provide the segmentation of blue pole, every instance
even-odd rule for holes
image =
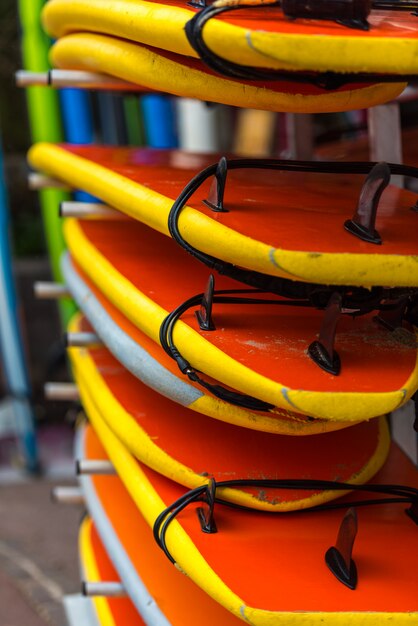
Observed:
[[[71,143],[78,144],[89,144],[93,143],[94,137],[94,133],[90,102],[89,97],[89,93],[78,89],[70,88],[65,88],[60,90],[60,97],[61,109],[66,140]]]
[[[59,94],[64,131],[65,138],[68,143],[85,145],[92,144],[94,140],[94,134],[93,117],[92,113],[89,93],[79,89],[69,88],[64,88],[60,90]],[[77,201],[83,202],[96,201],[91,195],[81,191],[77,191],[74,195]]]
[[[18,321],[17,303],[12,271],[11,251],[9,239],[9,226],[7,196],[4,180],[2,150],[0,145],[0,346],[5,378],[12,402],[16,424],[16,430],[21,451],[27,471],[34,472],[39,469],[38,453],[35,430],[34,417],[30,401],[31,393]]]
[[[141,97],[141,108],[143,116],[146,141],[147,146],[155,148],[176,148],[178,144],[177,138],[176,127],[175,110],[173,98],[158,94],[146,94]]]

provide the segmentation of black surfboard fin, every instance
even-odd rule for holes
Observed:
[[[408,298],[403,298],[397,302],[393,302],[393,308],[389,308],[384,310],[379,311],[379,312],[375,319],[386,328],[392,331],[398,328],[402,327],[402,323],[404,318],[406,309],[408,304]]]
[[[311,343],[308,348],[308,354],[313,361],[320,367],[329,373],[336,375],[340,374],[341,366],[340,358],[334,347],[337,325],[341,315],[342,301],[341,295],[335,291],[331,296],[325,311],[319,334],[319,338]]]
[[[418,503],[416,500],[409,508],[405,510],[406,514],[414,521],[417,526],[418,524]]]
[[[414,403],[415,413],[415,417],[414,424],[413,426],[415,431],[418,432],[418,392],[415,392],[414,397],[413,395],[412,399]]]
[[[203,297],[201,303],[200,310],[196,312],[196,316],[201,330],[208,331],[215,330],[215,325],[212,318],[213,297],[215,284],[214,276],[211,274],[209,277]]]
[[[387,163],[382,162],[375,165],[368,175],[363,185],[356,211],[352,219],[346,221],[344,224],[345,229],[353,235],[366,242],[380,245],[382,240],[375,227],[378,206],[382,193],[389,183],[391,174],[390,169]]]
[[[217,529],[214,517],[214,509],[216,488],[216,484],[215,479],[211,478],[206,488],[203,502],[206,506],[198,507],[197,510],[198,517],[200,522],[202,531],[209,534],[216,533]]]
[[[347,27],[352,28],[366,30],[370,29],[367,18],[371,11],[372,7],[372,0],[305,0],[302,2],[299,0],[281,0],[281,7],[286,17],[293,19],[298,18],[332,20]]]
[[[352,557],[353,548],[358,526],[357,514],[355,508],[350,508],[345,515],[340,526],[337,538],[336,545],[328,549],[325,555],[326,564],[339,581],[354,591],[356,587],[358,578],[356,565]]]
[[[356,19],[335,19],[336,23],[340,24],[346,27],[354,29],[366,31],[370,30],[370,25],[367,19],[358,18]]]
[[[227,175],[227,160],[224,156],[220,158],[209,192],[207,199],[203,200],[203,203],[207,205],[212,210],[216,212],[229,212],[224,206],[224,197]]]

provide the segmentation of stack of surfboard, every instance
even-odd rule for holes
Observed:
[[[205,2],[187,3],[177,0],[164,2],[121,0],[103,5],[102,0],[49,0],[43,14],[44,27],[50,35],[59,39],[50,52],[54,67],[65,69],[81,69],[109,74],[149,89],[233,105],[279,111],[308,112],[340,111],[371,106],[393,99],[403,90],[409,77],[417,74],[417,22],[401,2],[397,11],[389,4],[385,11],[385,0],[369,15],[371,3],[362,2],[332,4],[307,2],[304,10],[300,3],[284,0],[282,7],[253,2],[254,7],[236,10],[248,3],[233,2],[234,11],[225,2],[202,12]],[[336,16],[341,23],[327,19],[311,18]],[[195,19],[197,13],[202,14],[200,21]]]
[[[416,567],[418,500],[416,469],[390,441],[385,415],[407,402],[418,391],[417,324],[418,253],[416,195],[390,185],[391,173],[418,177],[415,168],[364,163],[313,163],[224,159],[223,155],[199,156],[178,151],[66,146],[41,143],[32,147],[28,159],[34,168],[95,196],[103,204],[63,205],[64,233],[69,252],[61,262],[67,286],[81,310],[68,329],[69,356],[89,425],[78,431],[77,448],[82,486],[89,513],[79,537],[86,578],[122,584],[126,597],[95,599],[100,624],[237,624],[402,623],[418,624]],[[50,0],[44,13],[45,26],[58,40],[52,51],[53,62],[61,68],[99,70],[152,89],[258,108],[294,111],[339,110],[371,105],[391,98],[404,87],[392,79],[415,73],[415,21],[407,13],[356,15],[354,26],[371,27],[370,33],[327,21],[299,19],[289,23],[276,7],[209,17],[205,61],[242,74],[226,80],[195,59],[198,35],[186,37],[183,28],[197,10],[172,2],[166,4],[121,0],[107,4],[94,0]],[[264,70],[302,72],[305,83],[275,82],[256,87],[246,79]],[[336,87],[344,72],[358,78]],[[83,465],[106,473],[85,475]]]

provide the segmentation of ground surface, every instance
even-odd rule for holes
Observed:
[[[62,596],[68,593],[77,593],[80,589],[77,550],[78,527],[83,511],[82,507],[52,503],[50,498],[51,488],[57,484],[75,484],[75,479],[71,477],[72,470],[71,455],[71,433],[69,429],[48,427],[41,435],[41,451],[46,472],[43,478],[29,479],[18,472],[0,471],[0,626],[68,626],[61,603]]]

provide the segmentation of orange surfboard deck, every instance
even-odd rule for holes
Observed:
[[[120,582],[119,577],[105,549],[94,524],[90,518],[86,517],[81,524],[79,536],[79,552],[82,569],[87,582]],[[101,626],[145,626],[145,623],[128,597],[106,597],[102,596],[92,598],[96,616]]]
[[[264,305],[240,307],[216,303],[212,312],[216,330],[208,332],[200,330],[193,310],[188,310],[176,324],[173,336],[179,351],[192,366],[230,387],[276,406],[326,419],[354,420],[367,419],[390,411],[406,402],[418,388],[417,346],[412,329],[407,341],[375,323],[373,313],[354,318],[343,316],[339,324],[335,347],[341,358],[342,367],[339,377],[329,374],[317,366],[306,354],[306,349],[317,336],[324,312],[303,307]],[[67,220],[64,227],[66,240],[72,256],[101,291],[136,325],[152,339],[158,343],[160,327],[167,314],[189,298],[204,290],[208,275],[206,269],[181,250],[170,240],[136,222],[108,222]],[[240,288],[240,284],[220,276],[217,282],[217,289]],[[392,367],[395,359],[398,367]]]
[[[212,477],[217,480],[238,479],[272,479],[288,477],[334,480],[337,475],[344,482],[365,483],[381,468],[388,454],[390,442],[386,418],[367,421],[343,430],[311,437],[291,437],[251,431],[197,414],[169,400],[142,384],[118,363],[105,348],[96,347],[89,350],[85,348],[72,348],[68,350],[85,411],[88,416],[91,405],[97,410],[110,428],[136,458],[171,479],[191,489],[206,483]],[[292,491],[272,490],[268,493],[257,488],[244,486],[240,489],[225,489],[222,498],[256,509],[275,511],[295,510],[324,502],[335,497],[335,493],[323,490],[306,497]]]
[[[335,421],[315,419],[308,416],[281,408],[267,412],[255,411],[232,405],[216,397],[193,381],[185,381],[174,360],[170,358],[160,346],[137,327],[110,302],[72,259],[66,257],[61,264],[67,286],[75,300],[104,344],[113,352],[114,356],[140,380],[181,405],[218,420],[259,431],[298,436],[310,435],[328,432],[352,425],[352,421]],[[128,340],[133,340],[140,353],[135,354]],[[164,371],[155,372],[159,366],[163,367]],[[146,355],[150,357],[151,363],[146,362]],[[83,328],[88,322],[83,321]]]
[[[198,250],[235,265],[266,274],[315,283],[366,286],[418,286],[418,265],[417,214],[410,208],[416,204],[416,195],[392,185],[385,188],[378,207],[376,227],[383,241],[383,245],[374,245],[361,240],[344,230],[344,222],[353,217],[366,175],[329,174],[275,171],[263,169],[230,170],[227,175],[225,197],[226,212],[213,212],[202,202],[207,198],[213,177],[209,178],[191,197],[179,218],[179,230],[184,239]],[[190,180],[205,167],[218,161],[219,155],[203,156],[189,155],[176,151],[39,144],[30,150],[29,159],[32,165],[98,197],[104,202],[168,235],[168,216],[173,203]]]
[[[350,591],[331,575],[324,562],[324,553],[334,542],[342,516],[342,511],[310,512],[276,516],[215,505],[215,516],[218,533],[206,534],[201,531],[194,505],[183,510],[167,531],[167,546],[181,569],[220,602],[230,602],[229,609],[251,624],[317,624],[321,623],[344,624],[417,623],[417,593],[418,574],[414,564],[414,556],[418,547],[418,535],[416,525],[404,512],[405,505],[386,505],[358,507],[359,527],[353,557],[357,561],[359,580],[356,591]],[[150,526],[164,506],[173,502],[185,492],[181,487],[133,460],[120,444],[116,445],[103,423],[96,419],[95,425],[106,448],[106,453],[92,428],[86,431],[85,449],[88,458],[106,458],[108,454],[135,501]],[[393,444],[388,461],[373,482],[418,485],[416,469]],[[95,485],[102,503],[111,519],[118,518],[125,528],[133,522],[133,509],[126,515],[117,490],[108,486],[117,482],[117,478],[94,477]],[[136,524],[131,527],[137,542],[142,526]],[[139,549],[129,552],[135,560]]]

